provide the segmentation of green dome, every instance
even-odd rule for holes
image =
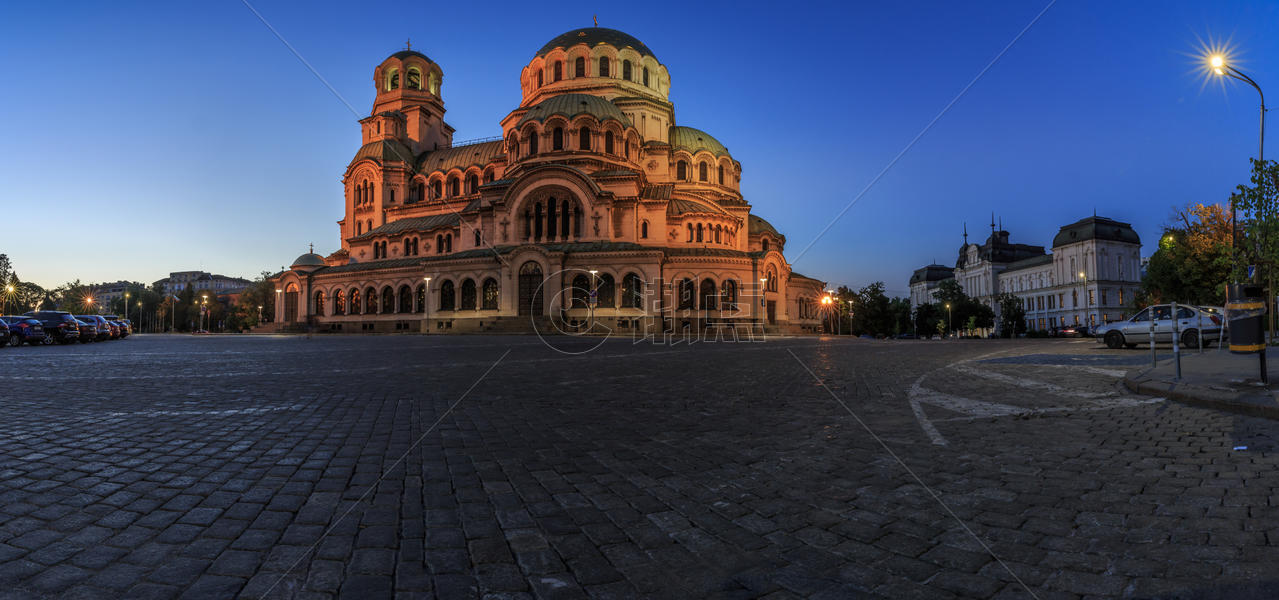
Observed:
[[[304,267],[324,267],[326,264],[323,257],[314,253],[308,253],[300,256],[292,263],[291,268]]]
[[[517,129],[527,122],[533,121],[542,122],[554,115],[560,115],[570,120],[582,114],[588,114],[592,115],[601,122],[612,119],[618,121],[625,127],[631,127],[631,122],[618,106],[608,100],[597,96],[585,94],[563,94],[548,98],[531,107],[516,125]]]
[[[705,150],[716,156],[731,156],[727,148],[710,134],[694,128],[679,126],[672,126],[669,130],[669,142],[672,150],[683,149],[693,154]]]
[[[650,49],[636,38],[618,30],[598,27],[591,27],[571,30],[555,37],[547,43],[537,52],[536,56],[544,56],[556,48],[568,48],[578,44],[586,44],[590,49],[599,44],[607,44],[618,49],[630,47],[642,55],[656,57]]]

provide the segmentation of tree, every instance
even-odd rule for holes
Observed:
[[[1239,212],[1248,216],[1240,225],[1240,238],[1237,251],[1241,258],[1235,264],[1234,281],[1245,281],[1247,274],[1245,265],[1258,265],[1254,281],[1264,284],[1267,290],[1266,297],[1274,298],[1273,285],[1276,263],[1279,258],[1279,164],[1274,161],[1264,161],[1252,160],[1251,186],[1239,185],[1230,199]],[[1270,310],[1269,329],[1272,338],[1275,331],[1274,311]]]
[[[1022,300],[1013,294],[1005,292],[996,296],[996,300],[1000,307],[1000,335],[1006,338],[1015,337],[1026,332],[1025,315],[1025,308]]]
[[[916,307],[913,316],[913,324],[916,331],[921,335],[926,336],[936,332],[944,333],[946,325],[945,322],[945,311],[942,305],[934,303],[924,303]]]
[[[1191,204],[1173,214],[1173,224],[1166,226],[1158,244],[1157,249],[1148,262],[1140,293],[1134,299],[1134,307],[1140,307],[1152,303],[1176,301],[1197,304],[1220,305],[1224,300],[1224,285],[1230,275],[1232,261],[1231,240],[1231,220],[1228,210],[1221,205]]]

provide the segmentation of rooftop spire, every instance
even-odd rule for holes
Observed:
[[[593,23],[595,27],[598,27],[598,20],[597,15],[593,15]]]
[[[968,235],[966,229],[966,222],[964,222],[963,227],[963,231],[964,245],[966,246],[968,243]]]
[[[309,244],[309,251],[310,253],[314,253],[313,243]]]
[[[406,39],[406,46],[405,50],[411,50],[411,40],[407,38]]]

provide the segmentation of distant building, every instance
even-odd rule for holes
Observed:
[[[1013,294],[1022,300],[1026,314],[1027,329],[1048,330],[1066,326],[1095,325],[1125,318],[1133,295],[1139,287],[1143,267],[1140,256],[1141,240],[1130,224],[1094,215],[1060,228],[1052,243],[1052,254],[1046,253],[1043,247],[1009,243],[1009,232],[992,229],[992,234],[983,245],[968,244],[966,231],[955,269],[933,264],[916,270],[910,280],[912,309],[921,304],[933,302],[937,286],[944,280],[955,279],[966,294],[993,309],[998,317],[1001,311],[995,296],[1005,292]]]
[[[218,294],[224,294],[242,291],[254,283],[246,278],[231,277],[200,271],[187,271],[185,272],[172,272],[168,278],[157,281],[155,285],[160,285],[166,294],[177,294],[188,288],[193,289],[197,292],[208,290]]]
[[[138,287],[142,287],[142,283],[121,280],[115,282],[95,284],[89,286],[92,290],[92,294],[95,301],[95,305],[103,307],[108,307],[116,300],[122,298],[129,286]]]

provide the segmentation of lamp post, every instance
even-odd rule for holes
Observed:
[[[830,320],[829,318],[831,299],[829,295],[827,295],[822,297],[821,302],[823,306],[823,311],[826,315],[825,321],[826,323],[825,328],[829,327]]]
[[[424,283],[423,306],[424,315],[423,319],[422,328],[424,334],[429,334],[429,314],[430,294],[429,283],[432,277],[427,276],[423,277]]]
[[[1209,58],[1213,72],[1219,76],[1227,76],[1249,84],[1258,92],[1260,99],[1260,128],[1258,162],[1262,162],[1264,158],[1264,138],[1266,109],[1264,102],[1264,94],[1258,84],[1248,76],[1232,66],[1226,63],[1225,57],[1221,55],[1215,55]],[[1232,244],[1237,252],[1238,246],[1237,212],[1233,199],[1231,203],[1232,217]]]
[[[853,321],[852,323],[854,301],[850,299],[848,300],[849,308],[850,332],[851,336]]]
[[[143,315],[142,308],[143,304],[140,300],[137,304],[139,308],[138,309],[139,323],[141,326],[141,322],[143,319]],[[134,328],[136,330],[140,328]],[[127,307],[127,302],[126,305]]]
[[[127,291],[124,293],[125,303],[124,301],[125,315],[125,320],[128,321],[128,312],[129,304],[128,300],[129,298],[129,294]]]
[[[282,310],[281,301],[281,295],[283,290],[281,288],[277,288],[275,291],[277,295],[277,299],[275,307],[275,311],[278,312]],[[274,320],[274,314],[273,316],[273,322]]]
[[[597,289],[597,276],[598,270],[592,269],[588,271],[591,276],[591,282],[588,297],[589,302],[588,303],[593,313],[593,311],[598,302]]]
[[[1083,313],[1084,317],[1084,324],[1089,325],[1088,317],[1089,318],[1088,308],[1089,304],[1087,296],[1087,283],[1086,274],[1084,271],[1080,271],[1079,276],[1082,282],[1082,298],[1084,309]]]
[[[759,287],[760,295],[760,323],[763,324],[766,316],[764,309],[766,305],[765,297],[767,278],[759,278],[760,285]]]
[[[3,303],[3,312],[7,313],[7,302],[10,296],[14,293],[15,289],[13,285],[10,284],[5,287],[6,294]]]
[[[262,324],[263,314],[263,310],[264,306],[263,305],[259,305],[258,324]]]
[[[946,303],[946,308],[948,312],[947,325],[947,332],[949,337],[952,324],[951,321],[952,316],[951,307],[951,303]]]

